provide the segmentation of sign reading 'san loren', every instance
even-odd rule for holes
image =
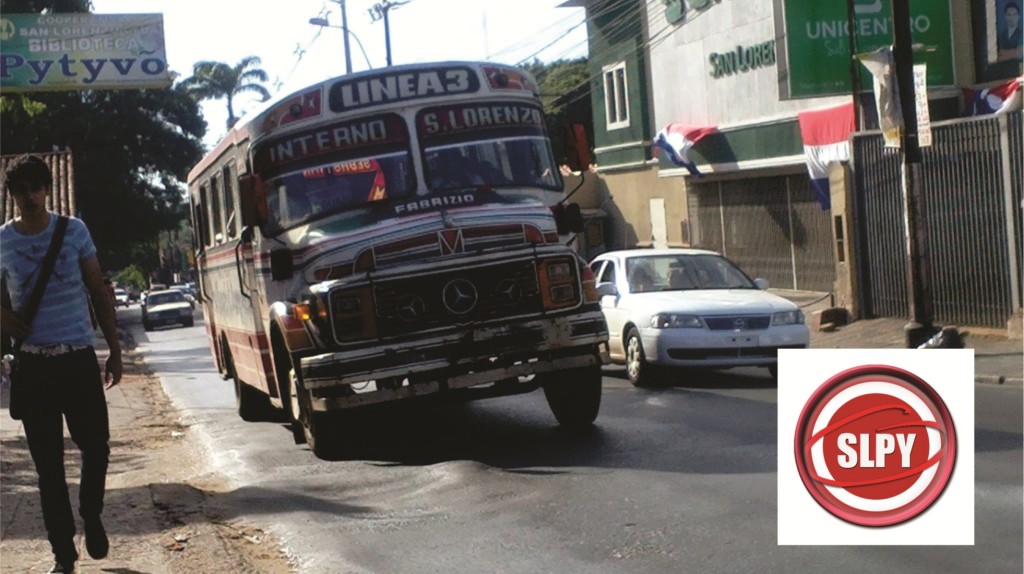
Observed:
[[[776,53],[774,39],[762,43],[749,46],[737,46],[735,50],[724,53],[713,53],[709,54],[710,75],[715,78],[751,71],[759,68],[776,65]]]

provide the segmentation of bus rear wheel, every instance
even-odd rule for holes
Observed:
[[[248,422],[261,422],[273,419],[273,409],[268,396],[257,389],[241,381],[236,373],[231,352],[226,340],[222,340],[222,345],[225,369],[228,377],[233,380],[237,412],[241,419]]]

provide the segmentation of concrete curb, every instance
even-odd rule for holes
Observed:
[[[1003,385],[1007,386],[1024,387],[1024,378],[1014,377],[1008,377],[1000,375],[976,375],[975,379],[975,383],[980,384]]]

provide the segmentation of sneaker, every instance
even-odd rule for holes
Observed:
[[[98,560],[106,557],[109,549],[109,542],[103,525],[101,520],[98,516],[94,518],[84,520],[84,529],[86,549],[90,557]]]
[[[69,566],[62,565],[60,562],[55,562],[52,568],[48,572],[48,574],[77,574],[78,571],[74,563]]]

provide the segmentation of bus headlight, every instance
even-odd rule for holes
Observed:
[[[335,338],[339,342],[349,342],[377,338],[377,330],[372,293],[369,287],[335,291],[330,294],[330,309]]]
[[[578,291],[575,271],[575,263],[572,259],[558,258],[541,261],[539,269],[539,281],[544,308],[549,309],[563,308],[578,303],[580,295]]]

